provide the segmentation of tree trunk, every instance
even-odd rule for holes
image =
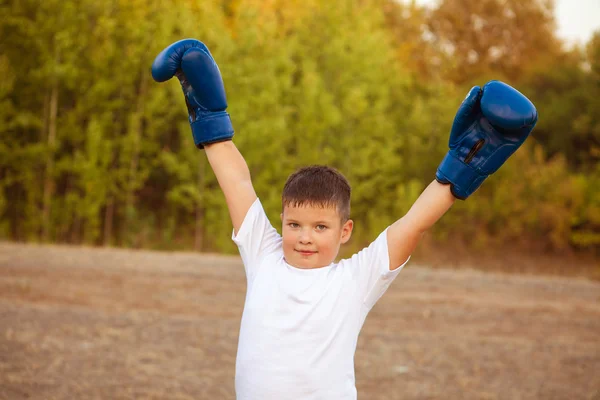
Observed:
[[[107,202],[105,213],[104,226],[104,236],[103,234],[104,240],[103,245],[106,247],[111,244],[112,236],[113,217],[114,213],[114,199],[111,195]]]
[[[48,138],[48,132],[50,109],[50,105],[51,93],[47,92],[46,93],[44,97],[44,106],[43,113],[42,128],[41,133],[40,142],[46,141]]]
[[[142,134],[142,121],[144,109],[144,100],[147,84],[145,76],[142,76],[138,93],[135,114],[134,113],[136,119],[131,133],[132,137],[132,142],[133,149],[129,169],[129,179],[127,193],[125,201],[126,227],[132,226],[131,221],[131,212],[135,206],[134,192],[137,188],[138,183],[137,180],[139,157],[140,142]],[[134,237],[134,243],[136,240]]]
[[[200,198],[196,205],[196,215],[195,236],[194,249],[197,251],[203,251],[204,234],[203,236],[204,228],[204,214],[203,199],[205,176],[206,163],[206,159],[203,154],[199,157],[198,174],[198,183],[200,194]]]
[[[57,127],[56,125],[58,105],[58,85],[54,83],[50,96],[49,114],[48,139],[47,143],[49,148],[46,164],[44,184],[43,195],[42,226],[42,241],[46,243],[49,239],[50,233],[50,216],[52,195],[54,188],[54,180],[53,176],[54,168],[54,158]]]
[[[76,215],[73,221],[73,225],[71,229],[71,233],[69,243],[72,244],[81,244],[80,239],[81,235],[80,234],[82,222],[82,218],[80,216]]]

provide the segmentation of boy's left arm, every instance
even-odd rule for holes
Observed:
[[[451,206],[456,198],[464,200],[477,190],[484,180],[498,169],[522,144],[533,129],[538,119],[537,110],[530,100],[511,86],[499,81],[491,81],[482,87],[476,86],[471,89],[457,111],[450,134],[449,150],[436,171],[436,180],[428,186],[405,216],[393,224],[387,231],[387,235],[390,270],[396,269],[406,261],[417,245],[424,232],[432,226]]]
[[[440,183],[434,180],[422,193],[405,216],[398,220],[388,228],[387,235],[389,258],[389,269],[392,270],[403,264],[413,252],[424,233],[449,210],[455,200],[449,185]]]

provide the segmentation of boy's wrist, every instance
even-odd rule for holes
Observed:
[[[227,145],[229,143],[234,143],[230,140],[226,140],[222,141],[216,142],[206,144],[204,145],[205,149],[215,148],[222,147],[225,145]]]
[[[232,141],[228,140],[229,141],[218,142],[205,145],[205,150],[209,162],[215,174],[221,183],[222,178],[237,180],[243,180],[250,179],[250,173],[246,162],[242,155]]]

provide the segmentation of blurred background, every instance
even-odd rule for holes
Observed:
[[[237,144],[249,164],[256,190],[274,226],[279,228],[280,196],[286,177],[298,167],[318,162],[340,168],[352,185],[354,237],[339,256],[347,256],[373,240],[388,225],[402,216],[429,182],[447,150],[449,131],[457,108],[470,88],[498,78],[517,88],[534,102],[541,117],[531,137],[468,201],[460,202],[428,233],[411,262],[370,313],[359,339],[355,360],[358,397],[371,400],[410,399],[491,399],[600,400],[600,319],[600,1],[594,0],[453,0],[404,2],[389,0],[0,0],[0,399],[232,399],[238,333],[246,289],[245,273],[230,236],[232,229],[225,202],[203,151],[194,147],[181,88],[177,81],[154,83],[149,70],[157,53],[176,40],[192,37],[207,43],[223,74]]]
[[[439,222],[420,251],[424,257],[449,259],[487,253],[492,248],[506,253],[568,257],[574,269],[578,260],[594,261],[600,249],[600,5],[597,0],[453,0],[404,2],[391,0],[175,0],[171,1],[3,0],[0,5],[0,239],[12,241],[230,253],[236,252],[225,202],[203,152],[194,147],[180,85],[175,79],[159,85],[152,80],[149,69],[155,56],[171,42],[192,36],[208,45],[223,74],[237,144],[251,168],[255,187],[274,225],[278,226],[281,190],[287,176],[300,166],[315,163],[337,166],[352,183],[352,217],[357,224],[353,240],[344,251],[349,254],[368,243],[389,224],[404,214],[431,179],[447,148],[449,129],[456,110],[469,88],[495,78],[515,86],[536,104],[540,118],[530,140],[466,202],[460,202]]]

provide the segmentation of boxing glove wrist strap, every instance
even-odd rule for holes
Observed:
[[[436,173],[436,180],[441,183],[448,183],[452,184],[451,190],[454,196],[460,199],[464,200],[478,188],[489,175],[482,175],[480,171],[473,168],[456,157],[452,151],[449,151],[440,164]]]
[[[234,132],[229,114],[223,111],[224,112],[219,112],[196,121],[191,124],[192,132],[195,144],[199,149],[203,148],[205,144],[215,143],[232,139]]]

